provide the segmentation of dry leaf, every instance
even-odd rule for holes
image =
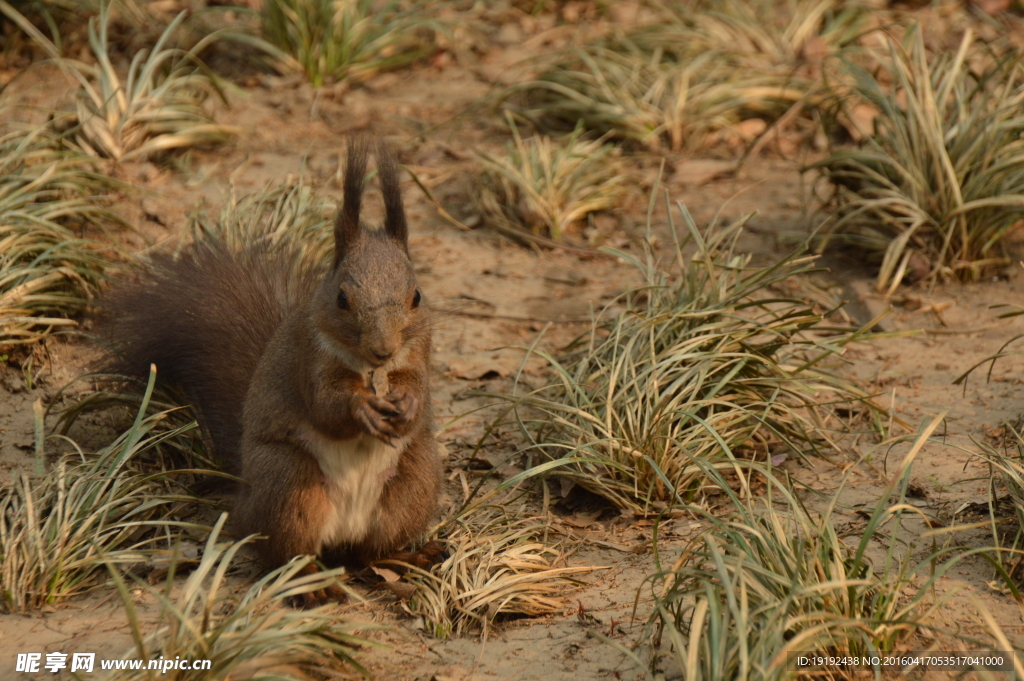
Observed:
[[[737,133],[747,141],[751,141],[763,133],[767,130],[767,125],[766,121],[760,118],[752,118],[741,121],[733,126]]]
[[[692,159],[678,164],[671,180],[684,185],[695,186],[701,186],[733,171],[735,167],[735,161],[707,159]]]
[[[386,588],[401,599],[404,600],[408,600],[415,596],[418,590],[417,586],[406,582],[398,581],[386,581],[381,584],[382,587]]]
[[[973,4],[981,11],[991,15],[1008,11],[1011,7],[1011,0],[973,0],[972,4]]]
[[[399,580],[401,576],[396,572],[390,569],[382,567],[371,566],[371,570],[376,574],[385,580],[385,582],[394,582]]]
[[[860,141],[864,136],[873,134],[875,120],[879,114],[878,109],[873,106],[861,103],[854,106],[848,111],[849,121],[849,125],[846,126],[849,134],[854,141]]]

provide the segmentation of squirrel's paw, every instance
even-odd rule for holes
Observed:
[[[400,435],[393,425],[390,420],[398,414],[394,405],[389,401],[371,394],[362,394],[353,411],[353,415],[364,431],[388,444],[392,444]]]
[[[305,609],[309,609],[323,605],[332,602],[343,603],[347,602],[348,596],[344,590],[337,586],[332,585],[323,589],[301,594],[298,598],[300,599],[297,605]]]
[[[438,564],[446,560],[450,555],[444,544],[438,541],[429,541],[420,548],[413,563],[419,567],[426,569],[433,565]]]
[[[420,401],[414,393],[404,387],[396,387],[387,395],[386,400],[393,405],[394,413],[388,420],[400,434],[404,434],[407,430],[406,426],[410,425],[418,416]]]
[[[427,571],[434,565],[441,563],[450,556],[446,548],[440,541],[430,541],[425,544],[417,551],[401,551],[393,553],[384,558],[370,563],[371,567],[378,564],[386,564],[388,568],[401,575],[405,575],[409,567],[401,564],[408,564]]]
[[[345,590],[336,584],[330,584],[324,588],[300,594],[295,597],[295,606],[308,609],[324,605],[330,602],[345,603],[348,599],[348,595]],[[297,574],[302,575],[314,574],[320,571],[313,565],[308,565]]]

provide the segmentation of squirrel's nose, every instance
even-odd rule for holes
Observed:
[[[370,351],[373,356],[378,362],[383,363],[392,358],[396,353],[400,345],[399,343],[382,343],[371,346]]]
[[[401,346],[401,340],[392,336],[385,336],[371,339],[365,346],[368,351],[368,357],[371,357],[381,364],[391,359],[397,352]]]

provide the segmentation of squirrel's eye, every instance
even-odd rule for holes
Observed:
[[[342,310],[349,310],[349,303],[346,295],[344,291],[340,290],[338,294],[337,301],[338,307]]]
[[[412,308],[418,308],[421,302],[421,292],[417,289],[414,294],[412,304]]]

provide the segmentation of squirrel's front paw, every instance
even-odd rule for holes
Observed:
[[[383,398],[368,393],[358,395],[359,399],[353,410],[353,415],[364,431],[388,444],[394,444],[395,439],[401,436],[391,421],[398,415],[396,408],[391,402]]]
[[[397,432],[403,435],[409,431],[408,427],[418,416],[420,401],[415,394],[404,387],[397,387],[387,395],[386,399],[393,407],[395,413],[387,418]]]

